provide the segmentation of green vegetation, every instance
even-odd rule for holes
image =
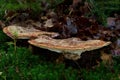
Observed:
[[[89,14],[94,15],[95,15],[97,20],[98,20],[99,23],[104,25],[105,27],[106,23],[106,18],[110,16],[114,17],[114,14],[118,14],[120,10],[120,6],[119,8],[120,4],[119,0],[111,0],[107,1],[101,0],[87,0],[91,5],[92,6],[91,13]]]
[[[87,71],[83,69],[82,71],[81,69],[82,75],[83,78],[84,76],[84,80],[119,80],[120,78],[118,77],[120,77],[119,73],[120,67],[119,69],[120,65],[119,64],[115,64],[114,62],[114,65],[111,69],[111,67],[105,67],[105,65],[101,64],[102,65],[94,70]],[[117,61],[114,60],[115,63]],[[120,58],[120,57],[119,56],[119,58]]]
[[[120,9],[119,4],[120,6],[120,1],[118,0],[110,0],[105,2],[104,0],[96,0],[99,10],[99,11],[103,11],[107,16],[111,16],[112,13],[119,13]]]

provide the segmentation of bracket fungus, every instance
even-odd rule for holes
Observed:
[[[58,36],[60,34],[53,32],[49,32],[43,31],[36,29],[33,27],[25,27],[13,25],[3,28],[3,32],[9,36],[9,37],[19,39],[29,39],[33,37],[34,38],[35,38],[40,35],[48,35],[52,37]]]
[[[62,53],[65,58],[72,60],[76,60],[80,59],[81,54],[87,51],[90,51],[102,48],[103,47],[107,46],[112,42],[107,41],[106,43],[106,41],[98,40],[91,40],[83,41],[79,38],[74,37],[65,39],[55,39],[54,37],[60,36],[59,35],[59,34],[54,32],[50,32],[44,31],[39,30],[33,27],[25,27],[13,25],[3,28],[3,32],[7,34],[10,37],[14,39],[14,38],[19,39],[28,39],[26,40],[31,39],[27,42],[30,44],[34,46],[38,47],[59,53]]]
[[[50,50],[51,51],[53,51],[59,53],[63,53],[64,57],[68,59],[75,60],[79,59],[81,54],[82,53],[88,51],[90,51],[102,48],[103,47],[107,46],[112,42],[107,42],[100,40],[94,40],[82,41],[78,38],[74,38],[62,39],[54,39],[50,37],[45,35],[42,35],[38,37],[39,38],[33,39],[28,41],[30,44],[35,46],[38,47]]]

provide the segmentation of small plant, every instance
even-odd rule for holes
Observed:
[[[6,76],[3,75],[3,72],[0,72],[0,79],[5,80],[6,80]]]

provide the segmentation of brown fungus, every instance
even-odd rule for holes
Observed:
[[[37,38],[32,40],[27,41],[30,43],[30,44],[35,46],[38,47],[45,49],[47,49],[51,51],[53,51],[59,53],[63,53],[64,57],[69,59],[76,60],[80,58],[81,53],[88,51],[90,51],[102,48],[103,47],[107,46],[112,42],[107,42],[100,40],[92,40],[82,41],[78,38],[74,38],[62,39],[54,39],[45,35],[42,35]]]
[[[60,34],[53,32],[49,32],[43,31],[36,29],[33,27],[25,27],[13,25],[6,27],[3,29],[3,32],[7,34],[9,37],[19,39],[26,39],[35,38],[40,35],[48,35],[52,37],[58,36]]]

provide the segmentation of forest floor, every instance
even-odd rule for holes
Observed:
[[[102,18],[97,15],[92,15],[90,7],[88,3],[81,4],[78,2],[69,3],[65,2],[66,0],[59,4],[58,3],[54,10],[49,8],[50,7],[54,8],[54,6],[49,6],[47,2],[42,2],[42,9],[40,13],[32,14],[34,13],[34,9],[30,8],[28,8],[24,10],[15,10],[17,11],[10,10],[4,14],[4,16],[0,22],[0,80],[120,80],[120,14],[116,12],[110,14],[113,16],[106,16],[106,21]],[[55,32],[59,33],[59,36],[58,36],[53,39],[67,39],[73,37],[79,38],[81,41],[94,40],[96,39],[105,41],[109,41],[112,43],[107,47],[105,47],[99,50],[90,51],[83,53],[86,55],[82,55],[81,59],[80,59],[76,61],[63,58],[64,59],[62,62],[61,56],[58,62],[56,62],[56,58],[61,55],[55,52],[33,46],[29,46],[28,42],[28,39],[22,40],[24,39],[17,39],[15,38],[11,39],[9,35],[7,36],[3,31],[3,29],[10,25],[14,25],[21,26],[25,28],[28,27],[33,27],[36,29],[48,32]],[[109,64],[109,62],[104,63],[102,59],[101,58],[101,54],[106,52],[109,56],[110,53],[110,59],[113,58],[111,59]],[[104,61],[108,58],[104,57]],[[32,39],[36,38],[32,36]],[[89,13],[89,15],[87,14],[85,13]]]

